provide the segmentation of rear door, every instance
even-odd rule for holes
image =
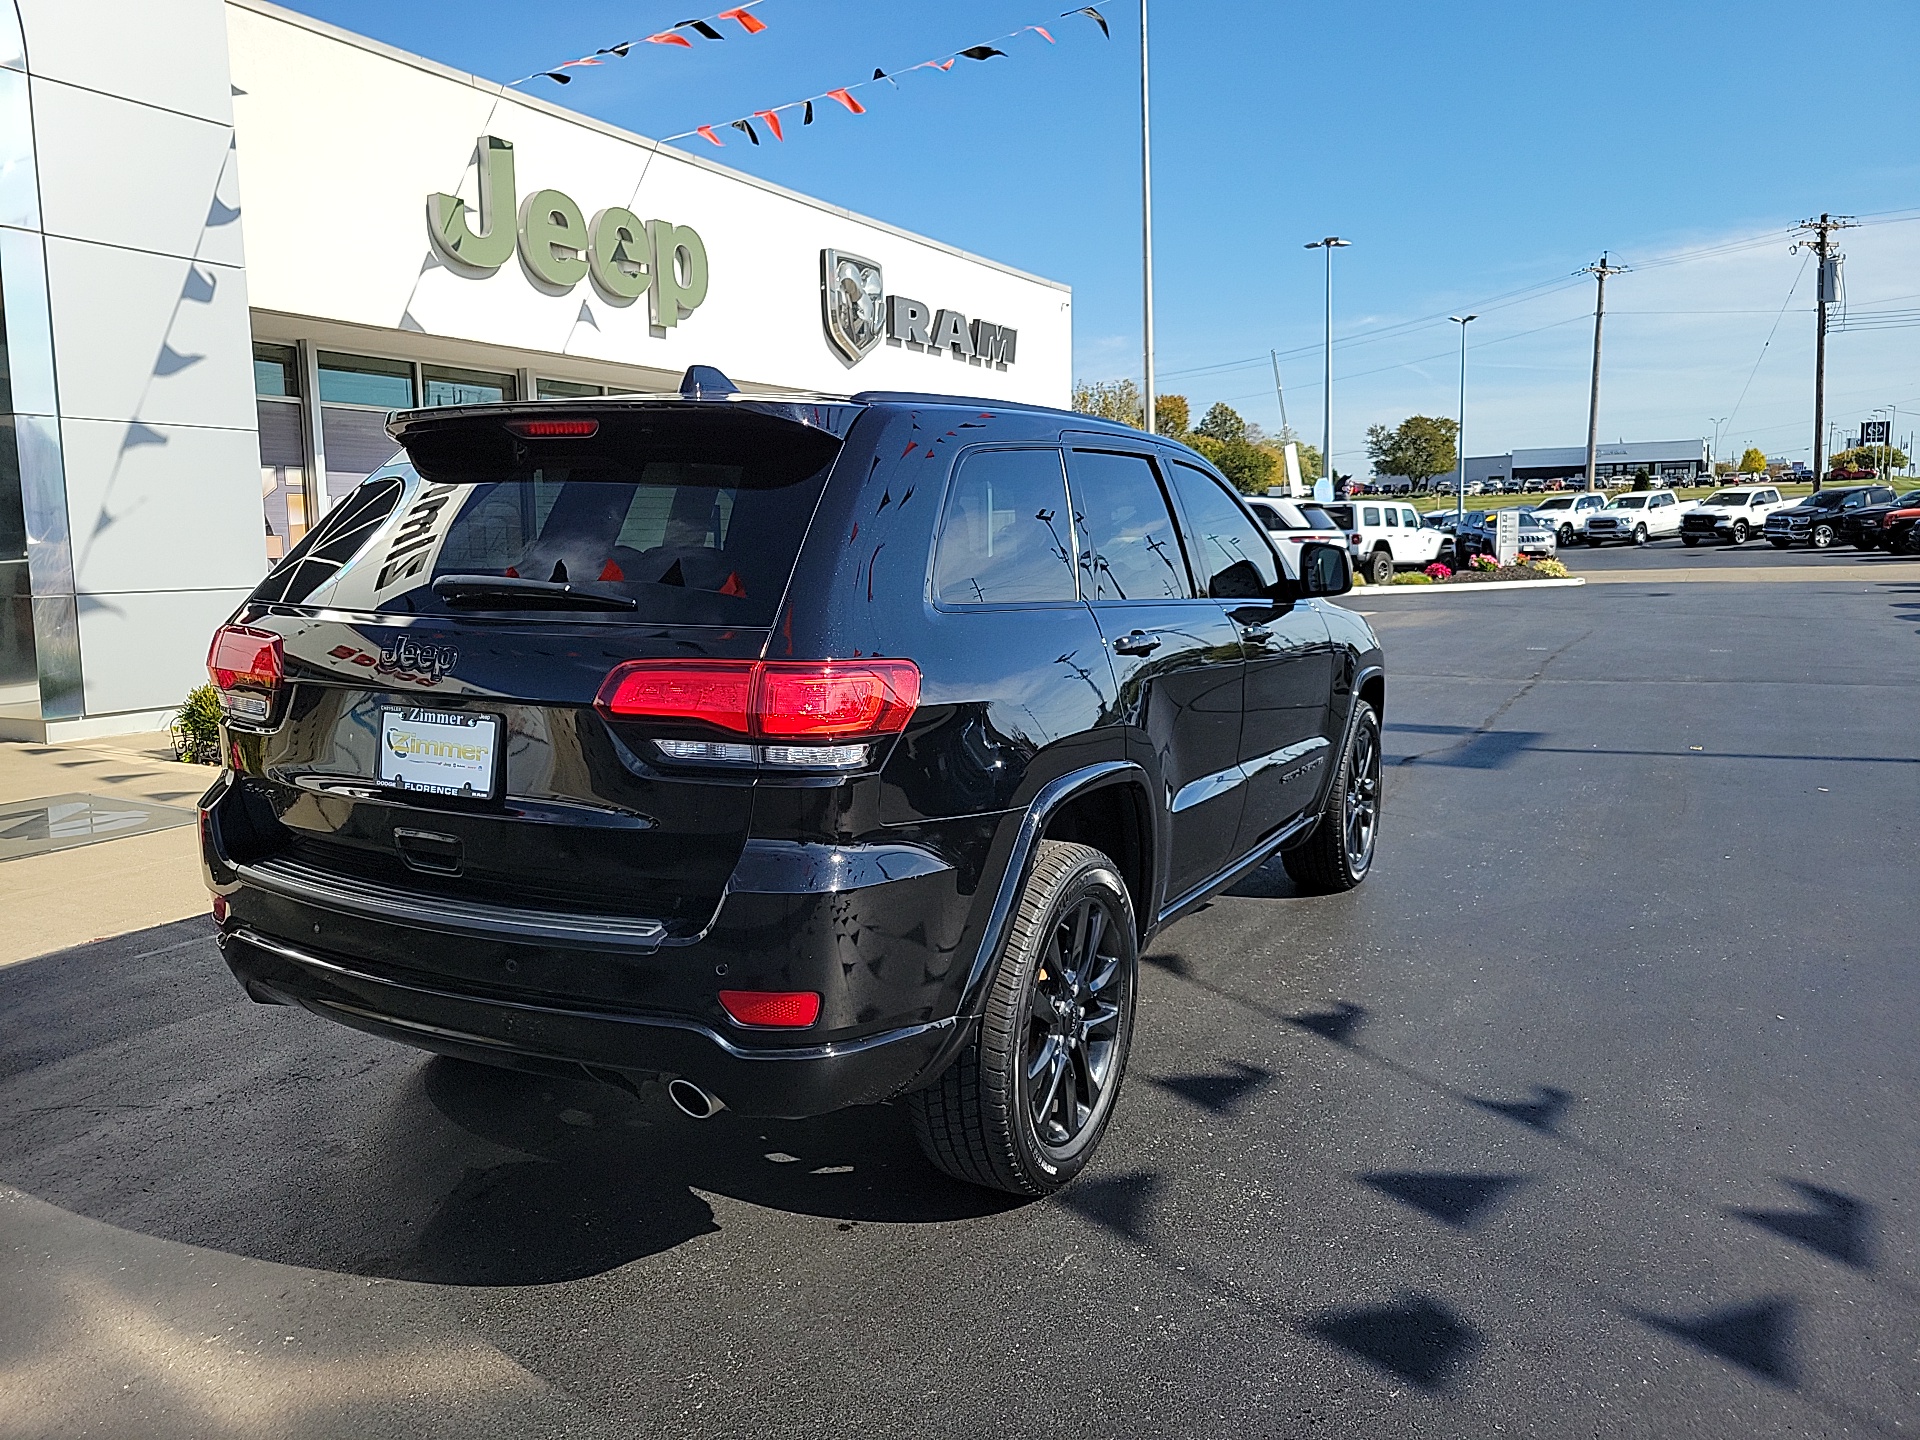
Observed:
[[[1091,606],[1112,658],[1120,713],[1136,757],[1161,788],[1160,802],[1170,817],[1166,899],[1175,900],[1223,868],[1232,857],[1244,794],[1239,756],[1245,670],[1239,629],[1221,602],[1197,594],[1156,460],[1143,452],[1078,447],[1069,453],[1069,478],[1080,549],[1081,595]]]
[[[242,781],[273,809],[287,843],[273,862],[349,879],[505,905],[637,915],[693,926],[711,914],[746,840],[753,797],[753,770],[680,763],[664,731],[603,716],[594,704],[611,671],[626,660],[759,657],[840,440],[832,433],[753,412],[605,406],[575,438],[527,439],[510,433],[511,413],[426,420],[406,436],[415,463],[371,477],[256,591],[247,622],[283,637],[288,685],[271,731],[240,735]]]
[[[1278,601],[1273,597],[1279,572],[1269,544],[1222,481],[1197,467],[1176,463],[1170,468],[1199,587],[1222,604],[1236,627],[1247,662],[1238,758],[1246,779],[1246,795],[1234,852],[1242,855],[1298,814],[1311,801],[1319,768],[1326,760],[1332,644],[1324,618],[1311,602]]]

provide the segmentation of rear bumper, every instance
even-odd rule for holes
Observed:
[[[938,1057],[959,1024],[953,1017],[844,1041],[796,1047],[751,1047],[694,1021],[669,1017],[623,1014],[461,993],[423,979],[382,974],[348,961],[237,927],[218,937],[222,953],[246,992],[258,1001],[300,1005],[327,1019],[431,1051],[543,1073],[686,1077],[745,1115],[796,1119],[886,1099],[907,1087]]]

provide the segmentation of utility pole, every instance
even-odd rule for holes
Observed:
[[[1331,457],[1331,411],[1333,380],[1332,348],[1333,344],[1332,261],[1333,250],[1350,246],[1352,242],[1337,236],[1329,236],[1314,242],[1307,242],[1304,248],[1325,250],[1326,258],[1325,315],[1325,370],[1324,374],[1322,476],[1328,482],[1330,495],[1339,498],[1333,488],[1338,481]]]
[[[1796,251],[1804,246],[1812,247],[1819,262],[1819,279],[1816,303],[1816,365],[1814,419],[1813,487],[1816,494],[1820,490],[1824,471],[1822,444],[1825,437],[1824,406],[1825,363],[1829,305],[1838,301],[1840,255],[1832,246],[1832,231],[1851,227],[1851,217],[1833,215],[1823,212],[1818,218],[1804,221],[1797,228],[1803,237],[1791,248]]]
[[[1156,434],[1155,403],[1153,280],[1152,240],[1150,100],[1148,36],[1148,0],[1140,0],[1140,57],[1142,148],[1143,277],[1143,311],[1144,428],[1147,434]]]
[[[1459,410],[1456,438],[1457,461],[1456,488],[1456,564],[1458,559],[1460,529],[1464,514],[1464,488],[1466,481],[1466,460],[1464,440],[1464,429],[1466,390],[1466,374],[1467,326],[1479,317],[1474,312],[1463,316],[1449,316],[1450,320],[1460,325]]]
[[[1729,417],[1709,417],[1714,427],[1714,436],[1709,457],[1709,481],[1717,479],[1716,468],[1720,458],[1719,444],[1721,427]]]
[[[1597,465],[1597,433],[1601,367],[1601,354],[1605,280],[1611,275],[1626,272],[1627,267],[1613,267],[1608,263],[1608,252],[1603,252],[1602,260],[1573,273],[1594,275],[1597,281],[1597,289],[1590,404],[1590,413],[1585,472],[1585,489],[1590,493],[1596,489]]]

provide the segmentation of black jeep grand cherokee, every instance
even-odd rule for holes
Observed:
[[[1360,617],[1317,600],[1351,584],[1343,548],[1304,546],[1301,583],[1287,580],[1263,531],[1221,478],[1190,450],[1078,414],[945,397],[881,394],[817,401],[739,395],[709,370],[674,395],[403,412],[390,425],[406,454],[359,486],[270,575],[215,640],[209,662],[226,708],[225,772],[202,802],[203,855],[225,957],[249,995],[455,1057],[624,1083],[660,1076],[683,1111],[796,1117],[904,1095],[930,1159],[958,1178],[1027,1195],[1050,1192],[1082,1169],[1109,1120],[1130,1047],[1139,949],[1152,934],[1276,852],[1305,890],[1345,890],[1369,872],[1379,814],[1383,674],[1377,641]]]

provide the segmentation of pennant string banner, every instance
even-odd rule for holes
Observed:
[[[853,92],[884,82],[898,89],[898,76],[924,69],[950,72],[959,58],[980,62],[1009,56],[999,45],[1015,41],[1028,34],[1037,34],[1050,45],[1057,43],[1054,36],[1043,26],[1028,25],[984,43],[969,46],[891,73],[876,67],[869,79],[776,106],[751,112],[752,118],[760,120],[777,140],[784,141],[779,115],[785,111],[802,110],[802,126],[814,123],[813,102],[831,99],[855,115],[867,114],[867,107]],[[700,137],[723,149],[725,144],[716,132],[717,124],[743,132],[756,147],[761,142],[753,126],[745,118],[705,125],[663,137],[667,141]],[[1111,37],[1106,18],[1092,6],[1065,12],[1065,16],[1086,16],[1098,24],[1104,36]]]
[[[603,64],[602,56],[627,57],[636,44],[653,44],[691,49],[695,47],[691,35],[710,41],[723,41],[728,35],[719,22],[736,23],[747,36],[755,35],[767,30],[768,24],[750,12],[766,0],[745,0],[745,3],[702,17],[680,22],[664,31],[602,47],[589,56],[564,62],[549,69],[534,72],[509,83],[509,88],[517,87],[539,78],[546,78],[563,85],[571,83],[573,77],[563,72],[573,68]]]

